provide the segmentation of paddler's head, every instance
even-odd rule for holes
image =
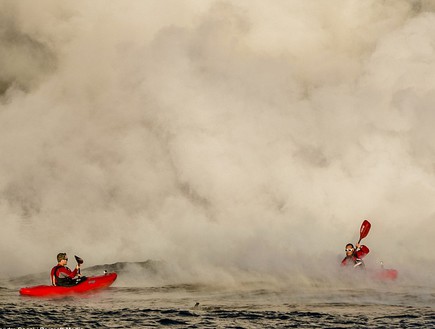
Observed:
[[[63,266],[67,264],[68,260],[67,254],[65,253],[59,253],[57,256],[57,260],[59,265],[63,265]]]
[[[355,249],[352,243],[348,243],[345,248],[346,256],[350,256],[354,253]]]

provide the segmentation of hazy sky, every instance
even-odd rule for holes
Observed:
[[[0,1],[0,246],[1,276],[48,270],[60,251],[79,254],[89,265],[122,261],[165,260],[179,270],[200,276],[243,271],[273,275],[306,270],[309,262],[336,265],[347,242],[356,242],[362,219],[371,219],[373,229],[364,242],[373,250],[366,260],[374,264],[381,259],[390,266],[407,270],[433,262],[432,241],[435,234],[435,89],[435,6],[429,1],[390,0],[176,1]]]

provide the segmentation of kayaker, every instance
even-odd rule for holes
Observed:
[[[58,253],[57,258],[58,264],[52,268],[51,273],[51,282],[53,286],[71,286],[76,284],[77,282],[75,279],[76,275],[79,279],[80,275],[79,273],[80,265],[79,263],[75,268],[72,272],[67,266],[68,258],[66,253]]]
[[[363,258],[368,254],[370,250],[367,246],[358,244],[354,247],[352,243],[348,243],[345,248],[346,255],[344,259],[343,260],[342,259],[341,266],[352,266],[355,268],[364,269],[365,265],[362,259]]]

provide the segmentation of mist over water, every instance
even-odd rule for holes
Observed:
[[[57,252],[81,255],[89,265],[126,261],[163,260],[180,280],[231,281],[250,277],[281,280],[335,275],[346,242],[356,242],[362,219],[370,219],[373,228],[364,242],[371,250],[365,263],[373,268],[381,260],[415,284],[434,284],[430,274],[434,269],[432,242],[435,231],[435,134],[433,130],[435,93],[435,6],[429,1],[250,1],[50,1],[1,1],[0,6],[0,246],[1,276],[13,276],[47,270],[54,265]]]

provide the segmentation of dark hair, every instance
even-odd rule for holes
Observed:
[[[353,244],[352,243],[348,243],[346,246],[346,249],[349,245],[350,246],[354,249],[355,249]]]
[[[66,253],[59,253],[57,256],[57,261],[59,262],[64,259],[65,259],[66,255]]]

